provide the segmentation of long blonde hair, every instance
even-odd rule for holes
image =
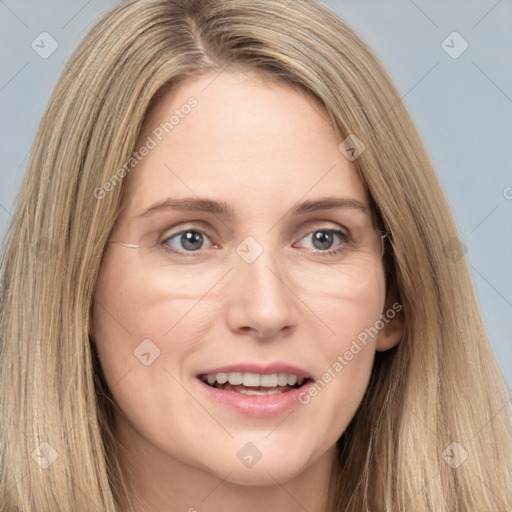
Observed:
[[[128,498],[112,432],[112,407],[88,333],[96,278],[110,231],[121,204],[126,177],[99,199],[95,191],[129,160],[147,112],[157,97],[184,78],[231,69],[252,70],[267,77],[305,88],[328,112],[341,140],[353,134],[367,147],[355,162],[384,229],[393,234],[387,249],[388,285],[403,306],[405,334],[396,348],[377,354],[368,389],[358,412],[338,443],[340,453],[331,496],[334,510],[348,512],[413,510],[417,512],[504,511],[512,507],[512,452],[509,396],[486,337],[465,260],[447,253],[446,247],[458,249],[457,232],[429,158],[394,85],[368,46],[335,14],[311,0],[127,0],[106,14],[91,30],[65,67],[46,109],[34,145],[3,254],[1,281],[1,379],[0,512],[86,511],[116,512]]]

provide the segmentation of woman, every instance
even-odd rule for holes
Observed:
[[[508,510],[512,505],[509,397],[486,338],[464,259],[447,258],[442,247],[457,240],[455,227],[428,157],[394,86],[369,48],[334,14],[312,1],[238,0],[127,0],[108,13],[89,33],[72,58],[54,91],[37,136],[2,263],[1,510],[203,511],[260,510],[362,511],[461,511]]]

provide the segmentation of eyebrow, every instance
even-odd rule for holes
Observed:
[[[144,218],[156,212],[168,209],[178,209],[204,212],[226,217],[235,217],[234,209],[224,201],[219,201],[205,198],[189,197],[181,198],[168,198],[157,202],[142,211],[137,217]],[[289,213],[293,215],[297,215],[322,210],[326,210],[338,208],[348,208],[361,210],[366,212],[370,209],[359,201],[353,198],[333,197],[323,197],[318,199],[305,201],[294,205],[291,209]]]

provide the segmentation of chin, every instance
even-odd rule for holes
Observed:
[[[265,464],[261,461],[251,468],[245,468],[235,467],[225,480],[230,483],[238,485],[259,487],[257,486],[274,486],[278,483],[283,484],[297,477],[305,468],[296,467],[294,461],[287,460],[284,462],[273,464],[268,462]],[[225,474],[221,477],[225,478]]]
[[[274,486],[277,482],[281,484],[293,479],[302,473],[319,458],[299,451],[297,443],[290,440],[289,445],[267,443],[266,447],[260,449],[256,448],[257,440],[254,445],[249,442],[237,443],[236,457],[226,456],[231,450],[222,450],[222,460],[218,459],[205,466],[203,461],[203,469],[221,479],[234,484],[248,486]],[[241,450],[238,445],[242,446]]]

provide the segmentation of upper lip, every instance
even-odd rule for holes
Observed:
[[[262,364],[246,362],[247,363],[242,363],[226,365],[203,370],[198,373],[197,376],[204,375],[209,375],[221,373],[247,372],[265,375],[269,375],[277,373],[285,373],[295,375],[300,378],[308,379],[312,378],[309,372],[296,366],[281,362],[274,362],[266,364]]]

